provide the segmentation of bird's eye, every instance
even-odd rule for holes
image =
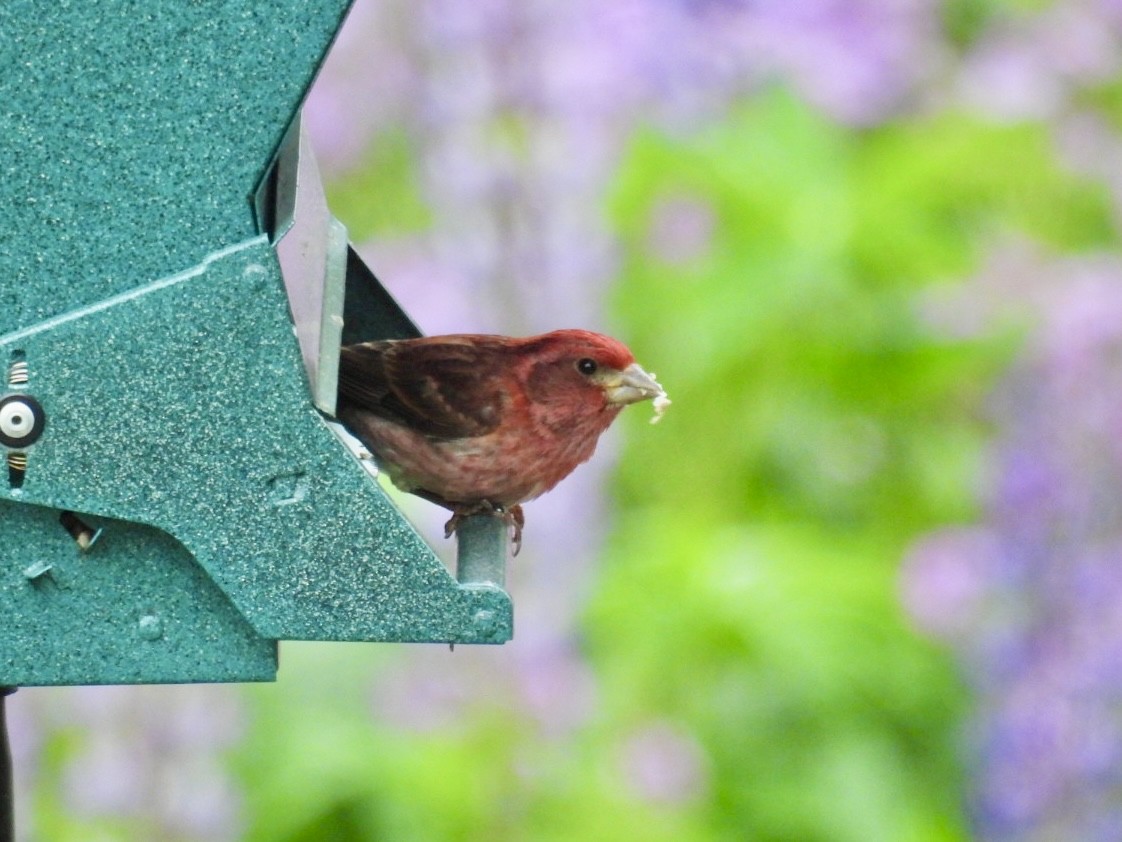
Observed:
[[[580,373],[586,375],[592,375],[597,371],[598,366],[595,360],[588,358],[583,358],[577,362],[577,368]]]

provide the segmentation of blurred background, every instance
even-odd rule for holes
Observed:
[[[517,610],[516,640],[505,647],[284,644],[277,685],[23,689],[9,703],[22,840],[776,840],[1122,840],[1122,73],[1122,3],[1112,0],[475,0],[358,0],[305,109],[333,207],[369,264],[425,331],[534,332],[577,325],[618,335],[665,385],[675,404],[656,428],[646,407],[625,412],[591,463],[529,509],[525,545],[508,575]],[[443,553],[442,510],[404,499],[400,503]]]

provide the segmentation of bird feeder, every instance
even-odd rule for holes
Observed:
[[[9,0],[1,5],[0,204],[0,454],[6,463],[0,486],[0,686],[274,680],[280,640],[506,642],[512,635],[512,605],[502,585],[506,549],[501,522],[474,518],[460,538],[460,576],[454,578],[393,505],[332,417],[339,343],[412,335],[417,331],[347,242],[345,227],[331,217],[298,115],[301,103],[350,0],[58,3]]]

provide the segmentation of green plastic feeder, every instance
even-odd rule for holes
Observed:
[[[415,334],[416,330],[349,245],[344,227],[331,217],[298,116],[301,103],[350,0],[54,3],[8,0],[0,6],[0,66],[5,67],[0,117],[0,450],[8,463],[0,484],[0,686],[274,680],[279,640],[506,642],[512,635],[512,604],[502,585],[506,548],[501,521],[477,517],[460,536],[460,580],[452,576],[389,500],[332,417],[339,343]]]

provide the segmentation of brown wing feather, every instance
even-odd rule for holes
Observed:
[[[340,402],[371,410],[377,410],[390,390],[386,377],[384,361],[384,355],[389,342],[373,342],[341,347],[338,377],[338,395]]]
[[[505,399],[501,387],[490,379],[490,373],[502,369],[493,358],[503,353],[502,345],[476,344],[420,339],[374,342],[344,347],[341,351],[339,377],[339,403],[363,409],[406,425],[423,434],[440,438],[462,438],[484,435],[498,426]]]

